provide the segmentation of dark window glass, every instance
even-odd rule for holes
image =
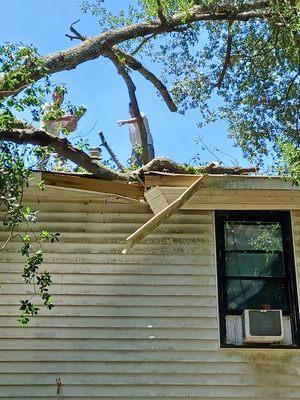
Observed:
[[[270,223],[258,221],[257,222],[237,221],[227,221],[225,224],[225,244],[227,250],[252,250],[277,251],[282,251],[282,235],[280,223]]]
[[[285,284],[283,282],[276,280],[254,280],[232,279],[227,279],[227,286],[228,310],[233,311],[242,311],[245,309],[259,309],[263,308],[268,309],[281,309],[286,313],[288,310]]]
[[[247,309],[281,309],[284,316],[290,316],[293,339],[293,343],[299,345],[299,336],[300,329],[298,317],[298,304],[293,253],[290,213],[285,211],[216,211],[216,235],[218,270],[219,300],[221,335],[221,345],[228,345],[226,333],[227,322],[239,319],[230,319],[230,316],[240,316]]]
[[[265,253],[267,252],[252,252],[244,251],[234,252],[228,251],[230,252],[226,252],[226,269],[227,275],[246,276],[273,276],[284,277],[284,272],[283,253],[281,252]]]
[[[229,311],[242,311],[245,309],[278,308],[287,312],[287,304],[284,262],[281,226],[280,223],[274,223],[258,221],[226,221],[224,225],[225,243],[225,264],[227,280],[227,307]],[[283,278],[274,280],[256,279],[265,277]],[[239,279],[239,277],[252,278],[256,280],[244,279]]]

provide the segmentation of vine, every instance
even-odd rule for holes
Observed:
[[[60,234],[47,231],[42,231],[36,234],[31,225],[36,222],[38,212],[33,210],[28,206],[22,205],[24,188],[28,187],[31,179],[31,173],[26,167],[23,159],[19,152],[17,147],[11,144],[0,142],[0,207],[4,214],[3,220],[3,224],[8,230],[8,236],[6,240],[0,247],[0,252],[4,252],[10,242],[16,239],[21,240],[20,254],[25,258],[25,264],[23,269],[22,278],[26,284],[31,284],[33,288],[30,298],[21,300],[20,313],[18,320],[19,324],[26,325],[30,320],[30,316],[35,316],[39,313],[39,308],[33,300],[34,297],[39,297],[42,301],[44,306],[50,310],[53,308],[53,299],[49,292],[52,281],[50,273],[46,270],[41,270],[43,263],[43,254],[42,243],[45,241],[55,242],[59,240]],[[43,191],[43,181],[39,185]],[[20,232],[24,227],[24,233]]]

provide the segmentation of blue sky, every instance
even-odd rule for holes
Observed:
[[[58,83],[65,82],[69,88],[68,100],[77,105],[84,105],[89,109],[72,136],[84,136],[94,147],[99,143],[97,133],[102,128],[108,142],[124,163],[129,158],[131,150],[128,135],[128,126],[118,127],[117,121],[128,117],[128,97],[127,90],[123,81],[118,75],[110,61],[103,58],[80,65],[74,70],[53,75],[53,80]],[[197,126],[199,119],[197,111],[190,111],[183,116],[169,111],[165,104],[158,98],[151,84],[133,74],[137,89],[137,95],[141,109],[148,117],[154,141],[157,156],[165,156],[179,162],[191,163],[192,157],[199,153],[202,162],[210,162],[219,158],[227,165],[232,165],[232,159],[224,154],[214,150],[215,147],[239,160],[240,164],[247,165],[247,161],[243,160],[241,151],[233,146],[233,141],[227,137],[227,128],[225,122],[219,121],[200,130]],[[43,55],[72,47],[76,44],[65,37],[69,24],[80,18],[80,22],[77,26],[81,33],[87,36],[99,34],[98,22],[95,17],[88,15],[83,15],[80,9],[81,0],[51,0],[46,1],[34,0],[1,0],[1,17],[0,33],[1,43],[8,41],[35,45],[39,51]],[[194,143],[198,135],[202,137],[208,148],[214,152],[215,156]],[[128,0],[106,0],[117,9],[125,6]],[[151,64],[144,63],[151,69]]]

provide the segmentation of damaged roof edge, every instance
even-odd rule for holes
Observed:
[[[129,183],[121,181],[109,181],[96,178],[92,176],[77,174],[56,172],[40,171],[33,171],[32,175],[33,177],[30,183],[32,185],[36,185],[42,180],[45,186],[46,186],[80,190],[112,195],[136,200],[140,199],[144,199],[144,188],[142,184],[134,183]]]
[[[290,185],[292,184],[282,177],[276,176],[275,177],[254,175],[250,176],[242,175],[228,175],[210,174],[200,175],[174,174],[159,172],[147,172],[144,177],[145,183],[114,181],[103,180],[86,174],[81,174],[41,171],[33,171],[33,178],[31,182],[32,185],[37,184],[41,181],[47,186],[81,190],[88,191],[134,199],[145,199],[145,191],[151,191],[151,188],[158,186],[161,187],[170,187],[187,188],[190,186],[202,176],[204,178],[202,182],[202,187],[220,189],[249,189],[300,190],[300,188]]]
[[[279,176],[251,175],[236,175],[214,174],[206,174],[203,183],[205,187],[231,189],[255,189],[300,190],[300,187],[294,186],[283,177]],[[197,180],[201,175],[176,174],[162,173],[153,173],[149,172],[145,177],[145,186],[150,188],[155,186],[168,187],[187,187]]]

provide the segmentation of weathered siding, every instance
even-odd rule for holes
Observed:
[[[51,290],[54,294],[56,306],[52,312],[42,311],[40,316],[32,320],[28,328],[17,327],[18,301],[26,290],[20,282],[21,258],[17,253],[17,243],[10,244],[6,252],[1,255],[0,280],[3,285],[0,297],[0,399],[54,399],[58,397],[69,399],[83,398],[88,399],[182,399],[188,397],[199,399],[300,399],[300,351],[263,350],[259,351],[219,349],[213,211],[184,211],[172,217],[126,256],[120,254],[126,237],[150,218],[151,214],[147,207],[138,203],[105,200],[100,196],[53,190],[40,196],[40,214],[35,229],[45,228],[61,231],[63,243],[46,246],[46,266],[53,274],[54,284]],[[296,250],[299,257],[300,212],[294,213]],[[56,380],[59,376],[63,384],[60,396],[56,395]],[[0,233],[1,240],[6,236],[3,229]]]
[[[225,210],[232,210],[233,206],[237,210],[283,210],[300,209],[300,190],[282,190],[262,189],[258,190],[252,189],[231,189],[205,188],[198,189],[195,195],[182,206],[182,210],[216,210],[220,209]],[[156,187],[151,189],[146,193],[146,197],[151,207],[152,211],[156,214],[180,196],[186,188],[166,187]]]

